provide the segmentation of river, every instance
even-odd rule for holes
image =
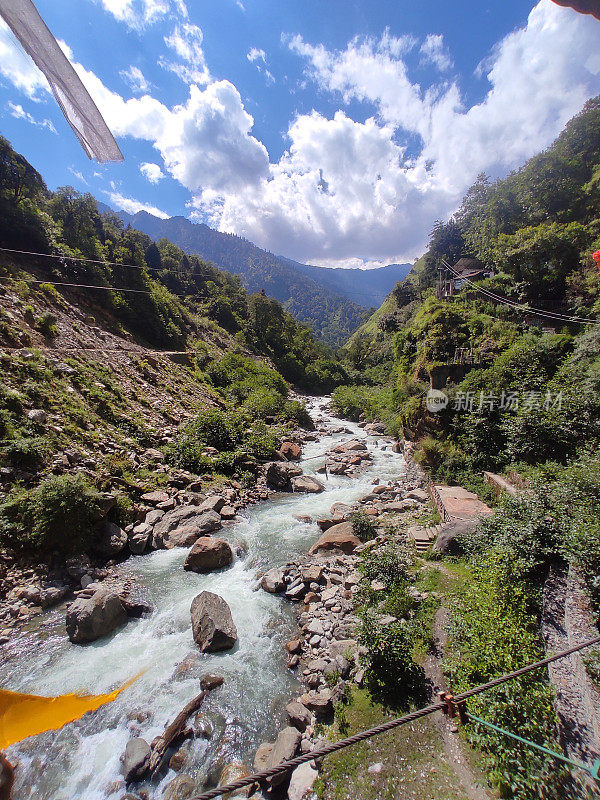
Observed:
[[[283,643],[295,633],[295,622],[288,601],[257,588],[257,572],[304,555],[320,533],[315,523],[298,522],[296,515],[327,516],[333,501],[352,503],[368,492],[374,478],[384,481],[398,478],[405,470],[402,456],[391,451],[390,443],[370,437],[366,440],[374,461],[356,478],[318,475],[327,485],[323,494],[283,494],[246,510],[241,521],[225,527],[218,535],[244,548],[244,555],[221,572],[203,575],[183,571],[187,549],[162,550],[129,559],[119,567],[144,587],[154,611],[148,617],[131,621],[112,636],[84,646],[72,645],[66,637],[63,606],[46,612],[5,647],[0,679],[3,688],[46,695],[77,691],[100,693],[108,691],[143,670],[142,676],[113,703],[57,732],[48,732],[8,749],[7,756],[17,767],[14,797],[20,800],[102,800],[110,796],[121,798],[119,758],[131,736],[143,736],[149,743],[199,690],[199,677],[207,671],[225,676],[225,685],[208,696],[202,711],[215,729],[210,739],[194,738],[189,744],[189,758],[182,771],[196,779],[199,791],[206,782],[217,783],[221,768],[232,761],[251,767],[255,750],[262,741],[273,740],[285,721],[284,707],[297,688],[296,679],[287,668]],[[199,654],[191,635],[190,604],[195,595],[204,590],[215,592],[229,602],[240,640],[233,650],[219,654]],[[301,466],[310,475],[326,460],[314,457],[341,441],[365,435],[360,427],[331,416],[325,399],[312,399],[307,403],[317,426],[344,427],[352,433],[321,434],[318,441],[305,444]],[[148,785],[149,797],[158,799],[175,773],[169,770],[160,783]],[[184,661],[187,669],[175,670]]]

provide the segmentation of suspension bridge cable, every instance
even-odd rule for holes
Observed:
[[[201,794],[192,796],[189,800],[211,800],[229,792],[233,792],[251,785],[263,783],[276,776],[289,772],[299,765],[326,756],[375,736],[447,708],[447,702],[438,702],[334,743],[328,744],[284,762],[270,769],[260,771],[225,785],[217,787]],[[549,664],[588,647],[600,643],[600,636],[594,638],[512,672],[475,687],[452,698],[455,704]]]
[[[475,283],[467,278],[463,277],[442,258],[443,265],[457,278],[463,281],[473,288],[481,294],[494,301],[527,313],[551,319],[555,321],[573,322],[579,324],[589,324],[600,325],[600,320],[586,318],[560,314],[559,312],[552,312],[524,305],[503,297],[479,286]]]
[[[468,279],[463,277],[444,261],[442,261],[455,277],[463,281],[473,288],[478,292],[488,298],[517,310],[548,318],[557,321],[572,322],[580,324],[600,324],[600,320],[595,320],[587,318],[564,315],[557,312],[547,311],[524,305],[510,300],[481,287]]]

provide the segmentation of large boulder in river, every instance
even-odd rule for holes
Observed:
[[[94,544],[94,550],[100,555],[110,558],[121,553],[127,544],[128,538],[126,532],[113,522],[105,521],[100,524],[98,531],[98,537]]]
[[[180,506],[164,515],[154,527],[153,534],[153,544],[155,548],[163,547],[169,549],[178,546],[190,546],[199,538],[221,528],[222,524],[220,516],[216,511],[201,511],[198,506]]]
[[[232,549],[226,541],[209,537],[200,537],[193,545],[184,563],[184,569],[188,571],[192,571],[200,573],[209,572],[231,564],[233,557]]]
[[[165,786],[161,800],[187,800],[197,794],[200,788],[194,779],[189,775],[184,773],[180,773]]]
[[[223,598],[211,592],[205,591],[195,597],[191,605],[191,616],[194,641],[199,645],[202,652],[214,652],[231,649],[237,641],[237,630],[233,621],[230,608]]]
[[[108,634],[127,621],[128,615],[124,605],[116,592],[102,586],[89,597],[78,597],[69,607],[66,617],[66,631],[72,643],[85,643],[94,641]]]
[[[292,477],[291,481],[292,491],[298,493],[318,493],[323,492],[325,488],[324,484],[312,476],[304,475]]]
[[[301,449],[300,445],[290,441],[284,441],[281,445],[279,452],[286,460],[291,461],[299,460],[301,453]]]
[[[287,792],[287,796],[288,800],[308,800],[310,797],[314,797],[313,787],[315,782],[318,777],[318,772],[315,766],[315,762],[311,761],[302,764],[295,768],[291,775],[289,786]]]
[[[282,489],[289,487],[291,479],[302,474],[302,470],[298,467],[288,462],[272,462],[267,465],[265,476],[267,483],[275,488]]]
[[[314,554],[320,551],[339,550],[347,554],[352,553],[361,543],[354,533],[352,523],[348,522],[342,522],[330,527],[309,550],[309,554]]]

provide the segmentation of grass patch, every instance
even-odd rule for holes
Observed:
[[[464,790],[445,755],[440,736],[431,720],[423,719],[341,751],[325,759],[316,787],[319,800],[419,800],[433,798],[437,800],[464,800]],[[393,718],[372,697],[366,689],[353,688],[350,693],[349,702],[344,708],[344,733],[340,731],[336,721],[328,731],[328,737],[333,740],[364,730]],[[377,773],[368,773],[368,766],[381,763],[383,768]]]

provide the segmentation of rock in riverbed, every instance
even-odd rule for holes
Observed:
[[[325,488],[324,484],[319,481],[315,478],[305,475],[292,477],[291,481],[292,491],[296,493],[319,493],[323,492]]]
[[[261,587],[266,591],[270,593],[278,593],[283,591],[286,585],[284,579],[282,570],[276,568],[272,568],[263,575],[260,582]]]
[[[292,773],[287,794],[288,800],[308,800],[309,797],[313,797],[313,786],[318,776],[314,760],[300,765]]]
[[[93,641],[108,634],[128,620],[127,612],[117,593],[103,587],[96,590],[91,597],[79,597],[72,603],[67,612],[66,621],[66,627],[69,638],[73,643],[84,643]]]
[[[203,652],[214,652],[231,649],[237,641],[237,630],[233,621],[230,608],[223,598],[211,592],[205,591],[195,597],[191,605],[191,617],[194,641],[198,644]]]
[[[320,551],[327,550],[339,550],[348,554],[353,552],[361,544],[359,539],[354,534],[351,522],[343,522],[330,527],[308,551],[311,555]]]
[[[153,534],[153,547],[158,548],[163,547],[168,549],[179,546],[190,546],[199,538],[221,528],[222,526],[220,515],[214,510],[200,511],[198,506],[180,506],[164,515],[154,527]]]
[[[278,489],[288,488],[290,484],[291,479],[302,474],[302,470],[298,467],[288,462],[272,462],[268,464],[265,475],[267,483]]]
[[[192,571],[200,573],[209,572],[231,564],[233,557],[232,549],[226,541],[209,537],[200,537],[193,545],[184,563],[184,569],[188,571]]]
[[[285,727],[279,734],[272,751],[268,759],[266,768],[270,769],[289,759],[293,758],[299,745],[301,738],[300,732],[295,727]],[[283,782],[286,777],[286,773],[282,773],[271,778],[269,782],[272,786],[276,786]]]
[[[151,749],[149,744],[142,738],[137,737],[128,740],[124,753],[121,757],[122,765],[122,770],[126,783],[133,782],[142,778],[146,771],[149,761]]]

